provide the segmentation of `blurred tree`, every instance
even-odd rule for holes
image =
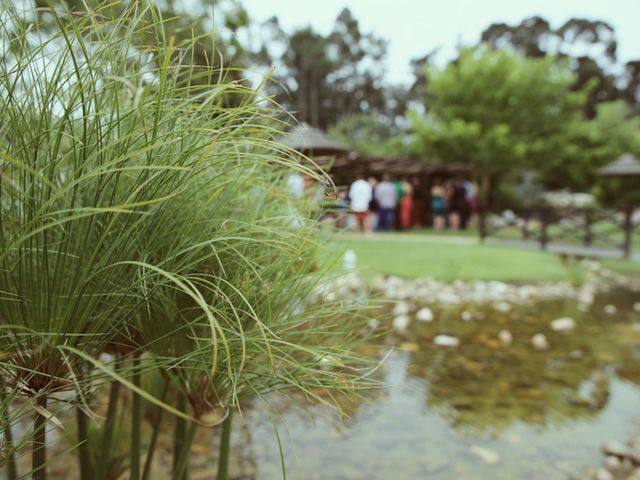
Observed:
[[[576,191],[595,193],[604,203],[619,203],[619,183],[614,179],[602,178],[597,175],[597,169],[611,162],[624,153],[630,153],[640,156],[640,118],[629,116],[630,107],[623,101],[618,101],[602,103],[597,106],[596,115],[592,120],[584,122],[573,122],[567,133],[565,148],[558,151],[558,155],[551,157],[538,167],[543,183],[550,189],[562,189],[566,188]]]
[[[495,49],[509,47],[526,56],[536,58],[552,55],[560,59],[567,57],[572,58],[571,67],[576,75],[574,90],[581,90],[589,86],[589,95],[583,111],[591,119],[596,113],[596,104],[624,97],[632,104],[637,104],[637,100],[632,96],[624,96],[617,84],[617,78],[612,72],[612,67],[617,61],[617,43],[613,27],[607,23],[602,21],[578,18],[571,19],[557,29],[553,29],[545,19],[535,16],[523,20],[520,24],[512,26],[504,23],[493,24],[482,33],[481,42]]]
[[[574,122],[580,121],[585,94],[571,91],[576,78],[565,65],[560,64],[552,57],[533,59],[503,50],[478,49],[461,49],[458,58],[443,69],[432,68],[428,73],[430,102],[428,115],[410,114],[414,129],[413,153],[425,157],[435,157],[445,161],[454,161],[472,165],[479,176],[482,200],[487,204],[491,181],[520,167],[535,167],[559,155],[566,147],[567,136]]]
[[[374,112],[356,114],[342,119],[328,130],[328,135],[357,152],[364,155],[383,157],[403,157],[409,153],[409,146],[405,143],[406,137],[400,134],[399,130],[392,117]]]
[[[269,36],[263,40],[270,46],[258,49],[254,58],[257,63],[276,67],[275,82],[267,88],[268,93],[275,94],[278,100],[296,115],[297,119],[324,129],[336,124],[340,120],[355,114],[385,110],[388,98],[383,84],[384,62],[386,55],[386,42],[373,34],[362,32],[358,22],[349,9],[345,8],[338,16],[333,31],[325,36],[308,27],[296,30],[290,36],[285,33],[275,17],[262,24]]]

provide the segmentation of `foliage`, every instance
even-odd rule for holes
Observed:
[[[590,85],[589,95],[584,106],[585,113],[589,118],[594,117],[598,103],[610,101],[625,97],[634,106],[638,101],[625,93],[625,87],[619,87],[619,80],[611,71],[617,59],[617,43],[613,27],[604,21],[579,18],[571,18],[555,30],[546,19],[536,16],[523,20],[520,24],[512,26],[504,23],[494,23],[482,32],[481,41],[495,49],[511,47],[517,52],[529,57],[540,58],[547,56],[554,56],[560,58],[572,58],[571,67],[576,76],[573,90],[579,90]],[[628,89],[632,85],[634,75],[625,80]]]
[[[444,161],[459,162],[472,165],[485,180],[521,167],[535,166],[552,158],[565,148],[566,129],[579,118],[584,95],[569,90],[574,78],[567,68],[560,67],[552,58],[530,59],[502,50],[494,51],[482,48],[461,50],[458,59],[441,70],[433,69],[429,72],[429,91],[432,98],[427,118],[422,118],[415,113],[411,117],[415,132],[413,148],[418,155],[439,158]]]
[[[337,304],[310,305],[305,300],[327,272],[309,219],[316,215],[308,205],[290,203],[282,180],[291,169],[327,181],[271,140],[281,132],[273,128],[273,111],[255,91],[227,81],[212,64],[193,64],[193,45],[175,44],[153,2],[133,2],[112,16],[112,3],[100,3],[84,14],[59,8],[48,11],[58,28],[33,36],[34,27],[6,1],[1,12],[4,46],[13,56],[0,64],[0,74],[6,81],[0,88],[0,175],[0,329],[0,368],[5,385],[5,418],[11,423],[18,413],[33,411],[33,478],[46,479],[46,432],[53,424],[51,413],[65,420],[69,404],[78,409],[79,461],[89,465],[89,436],[85,414],[107,381],[112,383],[101,445],[108,445],[114,433],[112,420],[122,415],[121,396],[141,397],[180,418],[189,426],[187,435],[176,435],[175,479],[183,478],[188,467],[189,444],[198,426],[214,424],[245,400],[276,390],[292,389],[314,399],[322,388],[351,391],[361,386],[360,360],[348,351],[357,337],[359,317]],[[159,371],[179,403],[175,408],[140,385],[139,372]],[[107,457],[94,470],[82,470],[82,479],[106,478]],[[320,368],[317,359],[330,355],[341,369]],[[140,451],[140,435],[132,435],[131,456]],[[292,222],[291,209],[299,209],[299,219]],[[143,420],[134,408],[134,426]],[[229,94],[243,99],[230,105]]]
[[[386,157],[402,157],[408,153],[408,147],[405,143],[405,137],[399,133],[388,117],[375,113],[366,114],[362,113],[345,118],[329,129],[328,135],[344,145],[348,146],[353,150],[364,155]]]
[[[555,155],[539,165],[538,170],[545,185],[551,189],[569,188],[575,191],[590,192],[596,194],[604,201],[615,201],[619,194],[619,180],[598,177],[597,169],[611,162],[624,153],[640,154],[640,118],[630,116],[630,109],[624,101],[601,103],[597,107],[595,116],[591,121],[574,122],[568,132],[566,146]]]
[[[310,27],[300,28],[289,35],[281,29],[275,17],[265,25],[270,31],[269,48],[261,48],[258,60],[262,63],[277,67],[275,77],[282,85],[273,85],[269,92],[276,95],[279,102],[293,112],[299,120],[321,128],[328,128],[344,117],[364,112],[384,111],[388,101],[383,88],[383,72],[382,65],[386,56],[386,42],[371,33],[362,33],[359,24],[348,8],[344,8],[337,17],[333,31],[326,36],[316,32]],[[280,45],[281,61],[277,57],[273,44]]]

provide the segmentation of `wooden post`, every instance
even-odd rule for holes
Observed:
[[[591,209],[587,208],[584,213],[585,213],[585,227],[584,246],[591,246],[593,238],[592,235],[592,214]]]
[[[486,211],[484,205],[481,205],[479,211],[479,232],[480,240],[483,244],[485,240],[487,235],[486,224]]]
[[[624,258],[629,258],[631,254],[632,243],[631,243],[633,227],[632,221],[633,207],[627,206],[624,213],[624,239],[623,248]]]
[[[530,211],[527,207],[523,212],[522,218],[523,222],[522,227],[522,239],[524,240],[528,240],[530,233],[528,227],[528,223],[531,216]]]
[[[548,214],[547,210],[544,206],[541,210],[541,223],[540,242],[540,246],[542,250],[546,250],[548,242],[548,233],[547,229],[548,225]]]
[[[487,230],[486,219],[488,212],[490,181],[490,176],[487,172],[480,176],[480,190],[478,199],[479,201],[479,231],[480,241],[484,242],[488,234]]]

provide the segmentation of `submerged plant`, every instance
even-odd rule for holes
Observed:
[[[114,18],[104,13],[113,6],[107,2],[84,14],[49,9],[58,29],[47,34],[6,1],[1,12],[4,58],[0,65],[0,329],[0,344],[5,426],[32,410],[32,478],[47,478],[46,430],[65,419],[69,407],[76,407],[78,460],[81,479],[106,479],[111,468],[109,447],[117,434],[115,420],[131,409],[130,478],[150,478],[151,461],[142,462],[142,401],[154,404],[176,418],[173,479],[187,478],[190,444],[198,427],[231,423],[231,412],[242,400],[289,388],[326,403],[332,396],[318,395],[318,389],[353,391],[362,386],[361,360],[348,349],[357,338],[358,317],[338,304],[310,305],[306,298],[323,278],[322,258],[312,222],[303,221],[304,213],[293,219],[283,178],[292,168],[325,183],[324,175],[272,141],[279,133],[270,103],[249,87],[225,82],[223,73],[207,65],[192,65],[189,55],[196,43],[178,44],[166,36],[166,24],[150,2],[133,2]],[[166,385],[161,397],[145,389],[140,376],[156,371]],[[14,442],[5,434],[4,462],[15,479]],[[146,456],[152,457],[161,423],[154,423]],[[332,358],[332,369],[318,363],[318,358]],[[228,454],[228,427],[221,443]],[[99,429],[89,423],[103,421]]]

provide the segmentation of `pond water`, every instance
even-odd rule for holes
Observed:
[[[387,387],[350,406],[347,420],[324,406],[305,411],[293,407],[283,397],[270,398],[276,412],[275,421],[261,408],[245,411],[245,417],[235,423],[236,465],[250,463],[251,478],[270,479],[282,478],[279,448],[272,425],[277,424],[284,451],[289,479],[473,479],[565,479],[589,466],[597,466],[601,460],[600,446],[609,439],[623,441],[640,429],[640,314],[632,310],[632,304],[640,300],[636,294],[617,292],[598,298],[588,312],[581,312],[573,302],[545,302],[533,308],[498,311],[488,307],[466,307],[468,321],[461,320],[461,310],[435,310],[434,322],[413,324],[406,336],[387,335],[377,347],[378,356],[388,355],[378,374]],[[550,320],[567,315],[577,320],[574,331],[556,332],[549,327]],[[449,334],[461,339],[459,348],[434,346],[433,339],[436,334]],[[530,341],[535,333],[545,334],[551,347],[545,351],[535,350]],[[507,347],[498,340],[498,333],[505,328],[513,335],[513,343]],[[617,313],[604,313],[608,304],[617,305]]]

